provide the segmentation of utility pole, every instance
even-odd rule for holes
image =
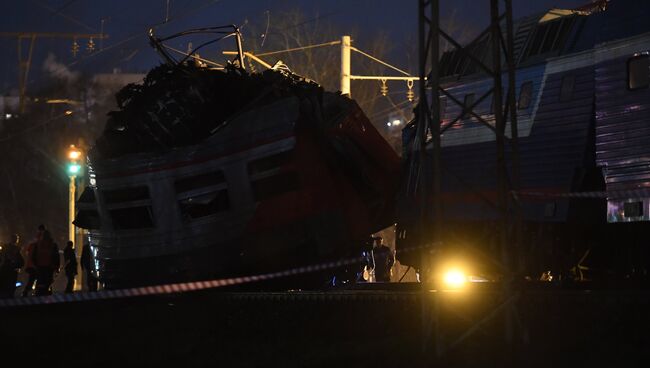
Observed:
[[[341,38],[341,76],[340,89],[342,94],[345,95],[351,96],[350,86],[351,66],[350,60],[351,58],[350,52],[351,50],[351,40],[350,36],[346,35]]]
[[[28,78],[29,71],[32,61],[32,57],[35,44],[37,38],[60,38],[73,40],[73,53],[76,53],[75,48],[78,48],[77,39],[88,39],[88,51],[94,51],[94,43],[93,39],[99,39],[101,41],[109,36],[102,33],[98,34],[67,33],[45,32],[0,32],[0,37],[7,38],[17,38],[18,66],[18,78],[20,105],[20,112],[23,113],[25,109],[25,101]],[[23,46],[26,40],[29,42],[27,56],[24,55]]]

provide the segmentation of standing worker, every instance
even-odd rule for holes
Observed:
[[[73,292],[75,277],[77,274],[77,263],[75,250],[73,247],[73,241],[68,241],[64,250],[64,267],[65,273],[67,280],[65,291],[65,293],[71,293]]]
[[[50,295],[55,272],[58,272],[60,266],[60,262],[57,243],[56,245],[53,240],[50,232],[46,230],[43,233],[42,239],[37,242],[32,253],[32,260],[34,263],[36,270],[36,291],[35,295]]]
[[[46,230],[45,226],[41,224],[38,228],[37,234],[35,239],[28,244],[26,246],[24,250],[25,267],[24,270],[28,275],[28,279],[22,293],[23,297],[30,295],[33,290],[34,285],[36,278],[36,269],[34,265],[33,258],[33,251],[36,245],[42,238],[43,234]]]
[[[80,264],[85,276],[89,291],[97,291],[98,285],[98,281],[93,274],[92,271],[93,270],[91,252],[89,243],[85,243],[82,249]]]
[[[383,244],[383,239],[380,237],[373,237],[373,245],[372,256],[374,267],[373,269],[376,282],[390,282],[392,273],[392,269],[395,259],[393,251],[387,246]]]
[[[24,265],[24,259],[20,253],[20,249],[18,245],[19,237],[16,233],[11,236],[10,242],[0,248],[0,298],[9,297],[14,297],[16,288],[18,270]]]

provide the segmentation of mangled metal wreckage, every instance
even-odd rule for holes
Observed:
[[[268,272],[354,255],[368,235],[391,224],[394,194],[397,186],[399,159],[353,100],[339,93],[327,92],[315,83],[283,70],[267,70],[262,73],[248,73],[242,68],[240,47],[239,60],[219,70],[197,65],[193,62],[171,60],[151,70],[141,85],[129,84],[116,95],[119,109],[110,113],[105,130],[89,153],[89,185],[79,198],[76,225],[88,230],[97,275],[108,289]],[[160,51],[161,41],[151,36]]]

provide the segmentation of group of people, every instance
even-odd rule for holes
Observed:
[[[38,295],[50,295],[55,276],[62,268],[67,279],[65,293],[72,293],[78,264],[73,241],[68,241],[63,251],[63,268],[60,259],[59,248],[44,225],[40,225],[35,239],[21,249],[19,244],[20,238],[17,234],[13,234],[7,244],[3,244],[0,248],[0,298],[15,297],[17,286],[18,274],[23,271],[27,276],[27,280],[21,296]],[[82,250],[80,263],[90,291],[96,291],[98,282],[92,273],[90,248],[87,243]]]

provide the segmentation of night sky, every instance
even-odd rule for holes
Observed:
[[[159,58],[147,44],[146,30],[154,25],[158,34],[167,34],[189,28],[229,24],[243,25],[245,31],[247,24],[270,24],[271,28],[278,19],[275,15],[288,10],[301,9],[309,23],[319,21],[332,23],[342,35],[356,31],[359,44],[363,44],[364,34],[368,38],[381,31],[387,34],[391,42],[390,62],[407,67],[400,60],[404,46],[417,38],[417,1],[365,0],[333,0],[327,1],[293,0],[276,1],[266,0],[246,1],[224,0],[169,0],[169,22],[164,25],[167,0],[124,0],[102,1],[80,0],[2,0],[0,8],[2,31],[9,32],[25,31],[99,33],[101,20],[105,18],[103,31],[111,37],[103,43],[104,51],[89,55],[83,52],[85,48],[84,42],[80,42],[81,52],[75,59],[70,52],[72,40],[38,39],[34,53],[28,88],[34,89],[41,82],[43,63],[49,53],[55,54],[56,60],[70,66],[72,70],[81,70],[89,73],[110,72],[116,67],[125,72],[145,72],[159,62]],[[489,1],[467,0],[441,1],[442,13],[449,19],[453,19],[458,29],[480,30],[487,22]],[[12,38],[2,38],[0,85],[4,94],[14,93],[17,86],[17,59],[16,40]],[[515,18],[555,7],[568,8],[584,4],[587,0],[514,0]]]

